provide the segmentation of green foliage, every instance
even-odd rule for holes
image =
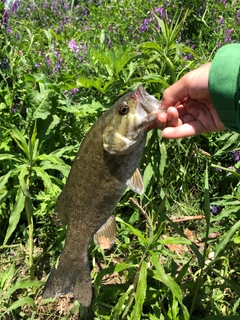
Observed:
[[[0,185],[0,319],[76,319],[77,315],[87,318],[89,312],[67,297],[45,300],[41,298],[42,286],[51,268],[56,262],[63,247],[66,230],[54,223],[54,205],[63,186],[78,148],[87,131],[104,110],[109,108],[121,95],[142,83],[150,93],[161,99],[163,90],[182,76],[186,72],[211,59],[220,45],[239,40],[239,4],[235,1],[159,1],[153,0],[144,2],[138,1],[33,1],[13,1],[7,10],[0,2],[1,27],[0,32]],[[95,294],[92,309],[96,319],[238,319],[240,310],[239,263],[239,199],[239,135],[232,132],[218,133],[174,141],[162,139],[160,131],[149,132],[141,167],[146,192],[138,198],[128,189],[116,209],[118,236],[116,244],[110,252],[102,252],[91,243],[89,253],[93,267],[92,277]],[[189,220],[179,222],[183,217]]]

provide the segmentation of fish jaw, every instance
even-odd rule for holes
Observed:
[[[143,109],[149,114],[150,114],[155,111],[159,111],[163,112],[167,111],[165,109],[161,109],[161,101],[160,101],[146,91],[142,85],[140,85],[137,90],[139,92],[140,96],[140,102]]]
[[[145,113],[145,118],[140,127],[148,127],[156,118],[159,112],[166,112],[166,109],[161,108],[161,101],[160,101],[153,96],[148,93],[143,87],[144,86],[140,85],[137,90],[139,96],[139,100],[140,108],[142,108],[146,114]]]

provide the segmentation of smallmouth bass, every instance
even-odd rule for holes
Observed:
[[[115,236],[115,221],[112,215],[127,186],[139,194],[143,193],[143,185],[138,166],[145,145],[148,125],[155,120],[160,105],[159,101],[145,91],[140,85],[137,90],[126,94],[121,98],[94,123],[81,144],[79,150],[73,163],[65,186],[58,199],[55,207],[55,211],[64,223],[68,224],[65,245],[57,267],[52,270],[46,283],[43,294],[43,298],[47,298],[62,294],[72,293],[79,303],[86,307],[91,304],[92,296],[92,289],[88,256],[88,244],[95,233],[94,240],[103,248],[108,248],[112,246]],[[101,245],[102,239],[106,244]]]

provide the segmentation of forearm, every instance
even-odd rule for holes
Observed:
[[[225,126],[235,131],[240,132],[240,44],[230,44],[232,45],[227,45],[218,50],[218,51],[212,62],[209,77],[209,87],[211,99],[220,119]]]

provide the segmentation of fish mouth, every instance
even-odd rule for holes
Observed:
[[[140,85],[135,92],[134,96],[137,102],[138,107],[138,111],[142,116],[142,122],[140,126],[142,128],[147,127],[153,122],[154,122],[159,112],[166,112],[166,110],[162,110],[161,107],[161,101],[157,100],[154,96],[150,95],[143,87],[144,86]]]
[[[159,110],[159,109],[161,105],[161,101],[157,100],[154,96],[150,95],[143,87],[141,84],[136,91],[139,92],[139,101],[141,105],[141,106],[147,114],[156,113],[154,112],[165,111],[163,110]]]

